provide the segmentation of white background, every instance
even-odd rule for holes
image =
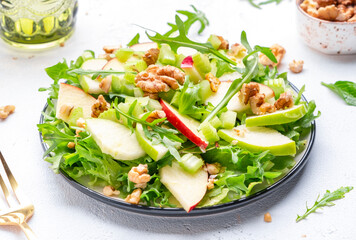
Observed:
[[[330,56],[319,53],[305,46],[297,36],[295,17],[296,9],[294,1],[285,0],[279,5],[266,6],[261,10],[255,9],[245,1],[240,0],[220,1],[215,0],[193,1],[149,1],[145,0],[115,1],[88,1],[80,1],[76,32],[63,48],[57,48],[44,52],[26,53],[10,48],[4,44],[0,43],[0,105],[12,104],[16,106],[16,112],[4,121],[0,121],[0,147],[20,185],[35,204],[35,214],[29,222],[34,231],[43,239],[194,239],[355,239],[356,189],[349,193],[345,199],[338,201],[335,206],[311,215],[306,220],[296,223],[296,215],[304,212],[306,200],[311,204],[319,193],[323,194],[327,189],[334,190],[341,186],[356,185],[356,137],[356,108],[347,105],[327,88],[321,86],[320,82],[334,82],[338,80],[355,80],[356,55],[346,56]],[[60,175],[55,175],[49,168],[49,164],[42,160],[43,151],[41,147],[36,126],[46,99],[46,93],[38,93],[37,88],[50,86],[51,81],[44,72],[44,68],[55,64],[63,58],[74,59],[86,49],[91,49],[100,54],[102,45],[121,43],[125,44],[139,31],[143,34],[143,30],[133,25],[134,23],[163,32],[167,30],[166,22],[174,20],[175,9],[190,9],[191,2],[205,12],[210,21],[210,26],[201,39],[206,39],[211,32],[221,35],[233,42],[238,41],[242,30],[246,30],[250,43],[266,46],[278,43],[286,48],[287,51],[279,72],[288,71],[288,63],[294,59],[305,60],[305,69],[300,75],[289,73],[289,78],[299,89],[304,83],[307,89],[305,96],[310,100],[314,98],[322,115],[317,121],[317,135],[314,147],[304,171],[295,180],[268,198],[235,211],[217,216],[192,219],[169,219],[134,215],[105,205],[88,197],[68,185]],[[16,227],[0,227],[0,240],[26,239],[23,233]],[[271,213],[273,221],[268,223],[263,222],[263,214],[268,211]],[[5,204],[1,201],[0,208],[4,208]]]

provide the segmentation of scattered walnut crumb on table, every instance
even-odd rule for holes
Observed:
[[[11,114],[15,111],[15,106],[13,105],[8,105],[0,107],[0,119],[5,119]]]
[[[272,222],[272,218],[270,213],[268,212],[264,214],[264,221],[267,222]]]
[[[294,73],[298,73],[302,72],[304,63],[305,62],[301,60],[295,61],[297,60],[293,60],[290,64],[289,62],[289,69]]]
[[[302,238],[306,238],[307,236],[308,235],[305,234],[301,235]]]

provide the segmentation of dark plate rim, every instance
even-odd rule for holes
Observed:
[[[316,125],[314,120],[311,126],[309,142],[302,157],[286,175],[268,187],[249,196],[230,202],[209,207],[197,208],[188,213],[184,210],[180,208],[161,208],[149,206],[137,205],[131,204],[112,198],[106,196],[77,182],[60,169],[60,173],[69,184],[75,188],[88,196],[111,206],[127,211],[145,215],[167,217],[194,217],[203,216],[221,213],[235,209],[246,205],[268,196],[276,190],[287,183],[301,171],[307,162],[315,140],[316,130]],[[42,147],[45,152],[48,148],[47,143],[44,143],[41,132],[39,134]],[[289,84],[295,92],[299,93],[299,89],[296,86],[289,82]],[[41,113],[39,124],[43,123],[44,118]],[[307,99],[302,95],[302,100],[308,103]],[[44,113],[48,105],[47,102],[43,109]]]

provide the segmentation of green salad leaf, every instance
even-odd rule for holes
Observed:
[[[132,47],[131,46],[139,43],[140,35],[138,32],[130,41],[127,45],[128,47]]]
[[[99,76],[104,77],[114,74],[122,75],[123,74],[129,73],[134,74],[138,74],[135,72],[126,72],[111,70],[86,70],[79,68],[75,69],[72,69],[67,71],[67,74],[70,76],[83,75],[93,74],[91,79],[95,79]]]
[[[317,209],[327,206],[332,206],[336,205],[333,202],[333,201],[344,198],[345,193],[351,192],[350,191],[354,188],[350,186],[347,187],[341,187],[338,189],[332,192],[331,193],[328,189],[326,192],[320,200],[319,199],[319,195],[318,197],[314,204],[311,208],[305,207],[307,208],[306,212],[302,215],[297,215],[296,223],[297,222],[298,222],[303,219],[304,219],[310,214],[314,212],[316,212]]]
[[[197,31],[200,35],[209,24],[209,22],[205,15],[202,11],[195,9],[197,8],[193,5],[190,6],[193,8],[194,12],[192,12],[184,10],[177,10],[176,12],[179,14],[186,16],[187,18],[184,22],[185,34],[188,34],[188,32],[191,27],[195,22],[199,22],[200,24],[200,29]],[[171,28],[168,32],[163,35],[165,36],[169,36],[173,33],[179,30],[177,24],[169,23],[168,24]]]
[[[186,47],[195,49],[202,53],[208,53],[212,54],[221,59],[231,64],[236,65],[236,62],[235,62],[223,54],[218,51],[214,48],[213,47],[210,42],[205,43],[201,43],[197,42],[191,40],[187,37],[185,27],[183,22],[177,14],[175,17],[176,25],[178,29],[179,33],[179,35],[175,37],[173,37],[162,35],[157,32],[156,33],[156,34],[152,36],[150,35],[146,32],[146,34],[150,40],[160,44],[164,43],[169,45],[174,52],[177,52],[178,47]]]
[[[326,87],[333,91],[341,97],[342,97],[347,104],[352,106],[356,106],[356,84],[355,82],[347,81],[338,81],[333,84],[329,84],[322,82],[321,84]]]

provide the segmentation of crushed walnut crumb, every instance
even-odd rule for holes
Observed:
[[[221,81],[210,72],[211,73],[206,74],[205,79],[209,81],[210,83],[210,88],[213,92],[217,92],[218,89],[220,84],[221,84]]]
[[[108,46],[104,46],[103,49],[105,52],[105,53],[110,54],[114,53],[116,51],[123,46],[119,45],[111,45],[113,46],[106,45]]]
[[[217,36],[221,42],[220,47],[219,45],[218,50],[225,50],[229,49],[229,44],[227,40],[226,40],[221,36]]]
[[[108,186],[110,185],[106,186],[103,189],[103,193],[104,195],[109,197],[114,196],[118,196],[120,193],[120,191],[116,190],[115,189],[113,186]]]
[[[215,175],[219,173],[221,168],[221,165],[218,163],[206,163],[206,167],[207,171],[210,175]]]
[[[152,65],[156,63],[158,59],[160,51],[158,48],[152,48],[147,51],[146,52],[143,57],[143,60],[146,62],[147,66]]]
[[[294,73],[300,73],[303,69],[304,61],[300,60],[296,61],[297,60],[293,60],[290,64],[289,62],[289,69]]]
[[[136,189],[130,194],[125,198],[125,201],[132,204],[139,204],[141,193],[142,195],[142,191],[139,187],[138,189]]]
[[[73,142],[68,142],[67,147],[71,149],[75,148],[75,143]]]
[[[166,115],[164,111],[160,110],[155,110],[151,112],[147,118],[146,121],[150,123],[157,119],[161,119],[166,117]]]
[[[108,76],[107,76],[101,80],[100,84],[99,82],[99,87],[106,93],[108,93],[111,87],[112,80],[112,76],[110,75]]]
[[[106,101],[104,97],[101,95],[99,95],[98,98],[92,106],[91,111],[92,109],[92,114],[90,115],[94,118],[98,118],[101,113],[107,110],[109,105]]]
[[[5,119],[11,114],[15,111],[15,106],[13,105],[8,105],[0,107],[0,119]]]
[[[208,181],[207,185],[207,189],[210,190],[214,188],[214,184],[216,181],[216,179],[209,178]]]
[[[264,214],[264,221],[267,222],[272,222],[272,218],[270,213],[268,212]]]

